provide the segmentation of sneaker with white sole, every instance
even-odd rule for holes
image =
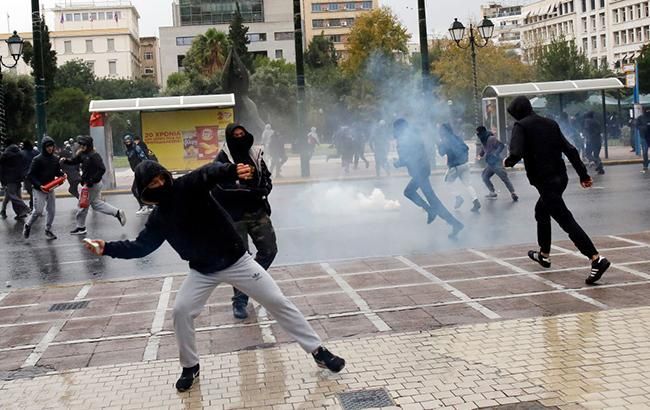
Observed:
[[[147,207],[143,206],[139,208],[138,211],[135,212],[136,215],[142,215],[147,213]]]
[[[535,261],[545,268],[550,268],[551,266],[551,262],[549,257],[544,256],[539,252],[531,250],[529,251],[528,252],[528,257],[534,261]]]
[[[591,266],[591,270],[590,274],[585,281],[585,283],[591,285],[598,281],[611,265],[611,263],[605,258],[601,256],[596,260],[592,261]]]
[[[85,227],[78,227],[71,231],[70,230],[70,234],[75,235],[84,235],[88,232],[87,231]]]
[[[176,383],[176,389],[180,392],[185,392],[191,388],[195,380],[199,377],[200,373],[200,368],[199,364],[195,365],[195,366],[187,368],[183,368],[182,373],[180,377]]]
[[[346,363],[344,359],[331,353],[329,350],[322,346],[312,353],[312,355],[318,367],[325,368],[335,373],[340,372],[344,368]]]
[[[126,213],[122,210],[121,209],[117,211],[116,217],[121,225],[121,226],[125,226],[127,220],[126,217]]]
[[[56,240],[57,238],[57,236],[50,230],[45,230],[45,235],[48,240]]]

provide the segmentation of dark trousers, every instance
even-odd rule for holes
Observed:
[[[137,201],[141,209],[144,205],[144,204],[140,199],[139,195],[138,194],[137,187],[135,179],[134,180],[132,184],[131,191],[133,195]]]
[[[4,199],[2,205],[2,212],[6,212],[6,207],[10,201],[16,216],[23,216],[28,214],[30,210],[27,206],[23,201],[21,197],[21,182],[13,182],[5,184],[5,192]]]
[[[586,156],[588,160],[594,162],[597,171],[603,171],[603,166],[602,162],[600,158],[600,154],[602,143],[599,138],[598,140],[588,140],[586,148]]]
[[[643,157],[643,169],[647,171],[649,163],[648,153],[649,143],[647,139],[643,138],[641,138],[641,149]]]
[[[510,193],[514,193],[515,190],[510,180],[506,171],[502,166],[496,165],[488,165],[482,173],[482,179],[484,183],[488,189],[491,193],[495,192],[495,188],[491,181],[492,176],[496,174],[503,182],[507,188]]]
[[[410,200],[418,206],[424,209],[428,212],[432,212],[439,216],[449,224],[453,226],[461,223],[449,212],[436,195],[430,183],[428,175],[419,176],[413,177],[404,190],[404,195]],[[426,200],[419,195],[417,191],[419,189],[423,193]]]
[[[254,260],[266,270],[270,267],[277,253],[277,241],[273,226],[270,218],[264,210],[250,213],[245,213],[241,220],[235,222],[235,228],[243,240],[248,251],[248,237],[250,236],[257,250]],[[247,305],[248,301],[248,295],[233,287],[234,293],[232,300],[233,305]]]
[[[580,252],[587,257],[591,258],[598,253],[592,241],[576,221],[563,200],[562,195],[567,186],[568,178],[563,176],[542,183],[535,186],[540,194],[540,198],[537,203],[535,209],[535,218],[537,222],[537,234],[540,251],[549,255],[551,248],[551,218],[553,218],[568,235]]]
[[[79,199],[79,186],[82,180],[78,179],[70,178],[68,180],[69,185],[68,192],[73,196],[78,199]]]

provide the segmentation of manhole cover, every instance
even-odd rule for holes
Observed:
[[[353,410],[380,407],[394,406],[395,405],[387,392],[383,389],[375,389],[371,390],[366,390],[351,392],[339,393],[339,399],[343,410]]]
[[[80,301],[76,302],[73,302],[59,303],[51,305],[49,309],[50,312],[56,311],[71,310],[81,309],[87,307],[89,303],[89,301]]]
[[[519,403],[502,405],[486,407],[481,407],[480,410],[557,410],[559,407],[551,406],[546,406],[537,401],[530,401],[526,402],[521,402]]]

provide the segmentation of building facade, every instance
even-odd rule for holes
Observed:
[[[347,39],[355,20],[360,14],[379,7],[379,0],[353,1],[329,0],[302,0],[304,21],[305,43],[307,46],[314,37],[322,35],[330,39],[334,44],[335,49],[338,55],[344,57],[346,48]]]
[[[156,84],[161,85],[160,54],[160,47],[158,37],[140,37],[140,51],[139,56],[141,63],[141,77],[147,79],[153,80]]]
[[[136,8],[127,0],[111,0],[85,3],[68,3],[56,6],[50,10],[54,15],[54,27],[50,29],[50,38],[54,49],[57,53],[57,64],[61,65],[72,60],[83,60],[91,65],[97,77],[134,79],[140,77],[142,70],[140,57],[139,14]]]
[[[523,55],[524,61],[534,62],[536,48],[549,44],[556,37],[563,36],[568,40],[574,41],[577,47],[582,50],[594,66],[601,66],[613,69],[620,64],[633,61],[644,43],[650,41],[650,10],[648,1],[632,0],[543,0],[522,6],[523,22],[521,28]]]
[[[183,60],[195,37],[206,32],[210,28],[214,28],[227,34],[229,25],[238,3],[245,25],[249,27],[248,36],[250,43],[248,47],[249,52],[275,59],[284,59],[290,62],[295,62],[294,26],[293,17],[293,0],[175,0],[172,5],[174,27],[160,27],[160,44],[161,78],[163,87],[169,75],[183,70]]]
[[[518,55],[522,55],[521,41],[522,5],[504,5],[497,3],[491,3],[481,7],[481,19],[486,18],[490,19],[495,27],[493,36],[491,39],[495,45],[511,48]]]

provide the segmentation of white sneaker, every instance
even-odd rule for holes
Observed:
[[[123,210],[119,210],[117,215],[116,216],[116,217],[121,225],[121,226],[125,226],[126,222],[126,215],[124,211]]]
[[[147,213],[147,208],[144,206],[142,206],[139,210],[135,212],[137,216],[138,215],[142,215]]]

